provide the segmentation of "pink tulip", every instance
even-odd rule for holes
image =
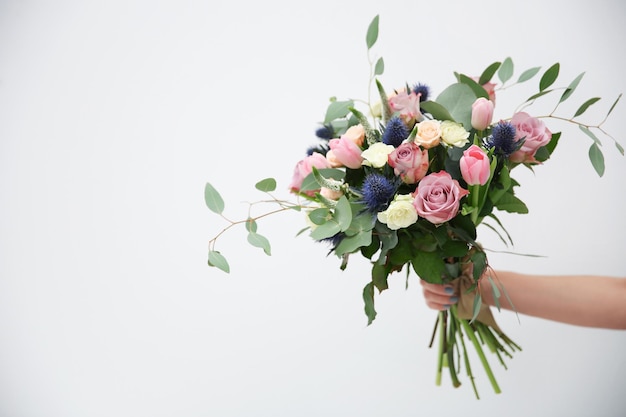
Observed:
[[[462,176],[468,185],[482,185],[486,184],[490,176],[490,161],[488,156],[478,145],[472,145],[462,153],[463,155],[460,160],[460,168]]]
[[[480,131],[484,130],[491,124],[493,116],[494,108],[494,103],[487,99],[480,96],[472,105],[471,120],[471,124],[473,128]]]

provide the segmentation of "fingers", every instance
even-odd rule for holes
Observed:
[[[453,286],[449,285],[433,284],[420,280],[423,289],[423,293],[427,306],[432,309],[439,311],[449,309],[450,306],[458,302],[458,294],[455,294]]]

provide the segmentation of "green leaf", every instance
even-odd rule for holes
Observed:
[[[528,213],[528,209],[526,205],[518,198],[511,193],[506,193],[501,196],[499,200],[495,205],[497,209],[511,213],[517,213],[524,214]]]
[[[581,125],[579,125],[580,130],[582,131],[589,137],[598,145],[601,145],[601,141],[598,138],[590,129],[585,126]]]
[[[387,280],[389,273],[387,267],[381,264],[374,264],[372,270],[372,281],[375,287],[381,292],[388,289],[388,284]]]
[[[322,208],[318,208],[311,211],[308,215],[309,218],[312,223],[316,225],[321,225],[325,223],[325,222],[329,220],[330,212],[331,211],[327,208],[323,207]]]
[[[480,250],[473,253],[471,257],[471,261],[473,264],[473,277],[475,281],[478,281],[484,272],[486,268],[487,264],[487,257],[484,251]]]
[[[337,256],[342,256],[348,253],[352,253],[363,247],[367,247],[371,244],[372,240],[372,230],[360,232],[354,235],[344,237],[334,250]]]
[[[363,293],[364,307],[365,313],[368,319],[368,326],[373,322],[377,314],[375,310],[374,303],[374,286],[373,282],[369,282],[364,288]]]
[[[568,99],[575,90],[583,77],[585,73],[584,72],[580,74],[570,83],[570,84],[563,93],[559,101],[559,103],[561,103]]]
[[[471,319],[470,322],[473,322],[477,317],[480,312],[480,311],[482,304],[482,298],[480,292],[481,291],[476,291],[475,294],[473,304],[473,314]]]
[[[376,43],[378,36],[379,19],[379,15],[376,15],[373,19],[369,25],[366,35],[366,40],[367,48],[369,49]]]
[[[245,223],[245,227],[248,232],[250,232],[255,233],[257,229],[257,224],[255,220],[255,219],[249,217],[246,221]]]
[[[500,304],[499,300],[501,296],[501,293],[495,282],[491,276],[492,275],[487,275],[487,278],[491,288],[494,301],[498,310],[500,310]]]
[[[344,101],[332,101],[329,105],[327,109],[324,121],[324,124],[330,123],[332,121],[339,118],[343,118],[347,116],[350,112],[350,108],[354,106],[354,102],[351,100]]]
[[[623,156],[624,156],[624,152],[625,152],[623,147],[622,146],[619,142],[616,141],[614,142],[616,147],[621,154]]]
[[[612,105],[607,113],[606,117],[608,117],[614,109],[617,104],[620,100],[622,96],[621,92],[619,95]],[[623,150],[622,153],[623,155]]]
[[[316,179],[315,180],[315,174],[311,173],[304,178],[302,185],[300,188],[301,191],[311,191],[320,189],[320,185]],[[337,180],[343,179],[345,175],[345,171],[339,169],[329,168],[324,169],[318,169],[317,172],[325,178],[331,178]]]
[[[486,90],[479,84],[471,78],[463,74],[459,74],[459,81],[462,83],[467,85],[472,89],[478,99],[478,97],[482,97],[488,99],[489,99],[489,96]]]
[[[420,103],[420,108],[426,112],[432,115],[434,119],[442,121],[446,120],[455,121],[446,108],[442,105],[434,101],[427,101]]]
[[[208,266],[216,267],[225,272],[229,274],[230,270],[228,263],[224,257],[218,251],[210,250],[208,256]]]
[[[379,94],[381,102],[382,108],[382,118],[385,123],[390,119],[393,113],[390,107],[387,95],[385,91],[383,86],[377,78],[376,80],[376,84]]]
[[[271,251],[270,244],[267,238],[259,234],[254,232],[250,232],[247,237],[247,241],[253,246],[263,249],[266,254],[271,256]]]
[[[508,56],[502,63],[498,71],[498,77],[503,84],[511,78],[513,74],[514,70],[514,65],[512,59]]]
[[[533,67],[523,72],[519,77],[517,81],[517,83],[522,83],[531,79],[532,78],[540,71],[541,67]]]
[[[605,167],[604,158],[602,152],[597,143],[593,143],[589,149],[589,158],[594,168],[599,176],[602,177],[605,171]]]
[[[586,101],[580,106],[576,112],[573,117],[575,118],[583,114],[589,107],[595,103],[600,100],[600,97],[593,97],[595,98],[591,98]]]
[[[320,225],[311,231],[310,236],[315,240],[320,240],[332,237],[341,231],[341,227],[335,220],[331,219],[324,223],[325,224]]]
[[[380,57],[377,61],[375,65],[374,75],[379,75],[383,74],[384,70],[384,61],[382,57]]]
[[[543,91],[550,86],[555,82],[558,76],[560,68],[560,64],[555,62],[542,76],[539,86],[540,91]]]
[[[501,62],[494,62],[486,68],[480,76],[479,79],[478,84],[483,85],[487,83],[491,80],[493,76],[501,65]]]
[[[275,190],[276,188],[276,180],[273,178],[266,178],[256,183],[255,186],[256,189],[263,192],[271,192]]]
[[[534,100],[553,91],[554,90],[544,90],[529,97],[526,101],[527,102]]]
[[[338,223],[342,232],[348,229],[352,221],[352,210],[349,201],[345,195],[341,196],[336,205],[333,217]]]
[[[439,253],[435,252],[418,252],[411,261],[411,265],[419,277],[427,282],[440,284],[443,283],[442,277],[446,272],[445,263]]]
[[[445,107],[453,117],[455,121],[464,125],[465,129],[471,130],[471,107],[477,97],[473,91],[468,85],[461,83],[456,83],[451,85],[441,92],[437,98],[436,101]]]
[[[222,213],[224,209],[224,201],[219,193],[211,184],[207,182],[205,186],[205,201],[208,208],[212,211],[218,214]]]

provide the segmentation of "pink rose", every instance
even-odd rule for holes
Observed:
[[[402,179],[406,184],[413,184],[424,178],[429,166],[429,159],[427,149],[422,150],[415,142],[407,142],[400,145],[388,155],[388,162],[390,166],[394,168],[394,173]]]
[[[411,126],[417,119],[421,117],[420,106],[420,96],[413,92],[407,93],[402,91],[397,94],[387,99],[392,110],[399,113],[399,117],[408,125]]]
[[[515,127],[516,131],[515,140],[517,141],[524,138],[524,142],[520,149],[509,156],[512,162],[537,162],[534,157],[536,152],[539,148],[548,144],[551,139],[551,133],[542,121],[529,115],[524,112],[519,112],[514,114],[511,120],[511,124]]]
[[[459,211],[460,203],[461,198],[468,194],[468,191],[460,187],[458,181],[453,179],[445,170],[425,176],[419,183],[414,195],[413,204],[419,216],[424,218],[434,224],[441,224],[455,217]]]
[[[463,179],[467,182],[468,185],[484,185],[489,180],[490,174],[490,161],[488,156],[478,145],[472,145],[464,151],[460,161],[460,168]]]
[[[297,163],[293,175],[289,189],[293,192],[299,192],[304,179],[312,172],[312,167],[314,166],[319,169],[330,168],[330,165],[326,159],[322,154],[315,152]],[[314,195],[313,190],[307,194]]]
[[[480,96],[472,105],[471,118],[471,124],[473,128],[480,131],[484,130],[491,124],[493,116],[494,110],[494,103]]]
[[[346,136],[343,136],[339,139],[332,139],[329,141],[330,151],[328,152],[327,157],[330,161],[334,161],[339,163],[342,165],[352,169],[360,169],[363,158],[361,155],[362,150],[356,143]]]

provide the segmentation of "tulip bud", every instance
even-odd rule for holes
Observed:
[[[471,124],[474,129],[481,131],[486,129],[491,123],[493,116],[494,107],[493,102],[482,97],[477,99],[472,105],[471,120]]]

